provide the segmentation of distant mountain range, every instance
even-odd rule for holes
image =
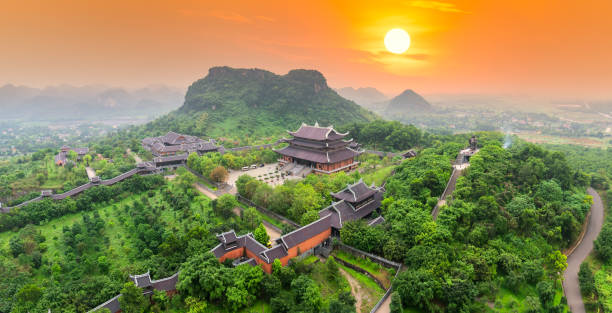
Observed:
[[[375,104],[383,102],[389,98],[381,92],[375,88],[371,87],[358,88],[356,89],[352,87],[344,87],[336,90],[339,95],[345,98],[353,101],[365,108],[372,108]]]
[[[403,92],[389,101],[386,107],[385,112],[387,115],[392,114],[402,113],[421,112],[425,112],[431,110],[432,108],[431,104],[420,95],[410,89],[408,89]]]
[[[340,95],[346,98],[354,101],[363,107],[390,119],[395,119],[399,115],[429,112],[432,108],[431,104],[420,95],[410,89],[404,91],[392,99],[388,99],[384,94],[375,88],[371,87],[359,88],[345,87],[337,90]]]
[[[286,129],[295,130],[304,122],[311,124],[331,125],[338,126],[353,122],[360,122],[373,119],[377,116],[351,101],[343,98],[328,86],[325,78],[319,71],[298,69],[292,70],[287,75],[278,75],[262,69],[241,69],[226,67],[212,67],[207,76],[194,82],[188,89],[183,106],[166,116],[161,118],[143,127],[161,133],[170,130],[181,131],[189,134],[203,136],[239,138],[243,139],[247,137],[258,138],[282,135]]]
[[[178,107],[183,100],[183,91],[179,89],[165,86],[157,86],[131,90],[120,88],[112,88],[100,86],[88,86],[78,87],[67,85],[54,86],[41,89],[21,86],[8,85],[0,86],[0,108],[2,112],[2,119],[12,119],[41,121],[64,120],[99,120],[122,116],[153,117],[170,111]]]

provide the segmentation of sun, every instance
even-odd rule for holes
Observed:
[[[395,28],[388,31],[384,39],[384,44],[388,51],[392,53],[399,54],[403,53],[409,49],[411,41],[409,34],[404,30],[399,28]]]

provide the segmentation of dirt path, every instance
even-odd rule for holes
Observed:
[[[262,220],[262,224],[263,224],[265,228],[267,233],[270,237],[270,241],[272,241],[272,242],[276,239],[280,238],[282,234],[281,233],[276,227],[265,220]],[[234,207],[233,211],[235,215],[240,216],[243,209],[242,207]]]
[[[86,167],[85,169],[89,179],[91,180],[92,178],[96,176],[96,173],[94,169],[90,167]]]
[[[217,199],[218,197],[217,195],[205,188],[201,185],[199,183],[195,183],[194,186],[196,189],[197,190],[203,194],[208,197],[212,200]]]
[[[593,188],[589,188],[588,192],[593,198],[593,204],[591,207],[591,213],[586,232],[582,240],[569,256],[567,261],[568,266],[564,274],[563,288],[571,312],[576,313],[585,313],[585,309],[579,286],[578,277],[578,273],[580,265],[593,249],[593,242],[597,237],[602,228],[604,216],[604,211],[602,201],[598,193]]]
[[[262,222],[266,230],[266,231],[270,237],[270,241],[273,241],[281,237],[281,233],[276,230],[275,228],[271,227],[271,226],[268,222],[264,220]]]
[[[390,313],[390,310],[391,296],[388,296],[376,312],[377,313]]]
[[[136,153],[132,152],[130,148],[128,148],[127,147],[126,152],[133,157],[136,163],[140,163],[143,162],[142,160]]]
[[[345,269],[339,268],[340,273],[347,279],[351,288],[351,293],[355,299],[356,301],[355,305],[357,313],[361,313],[362,299],[364,296],[361,291],[361,289],[358,281],[344,270]]]

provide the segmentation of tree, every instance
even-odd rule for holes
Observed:
[[[280,294],[270,299],[270,305],[272,313],[290,313],[295,311],[294,308],[295,307],[294,300],[290,292],[281,292]]]
[[[189,188],[196,182],[197,178],[194,174],[190,172],[186,169],[182,167],[181,167],[177,170],[178,178],[177,180],[182,189],[187,189]]]
[[[559,276],[562,280],[563,278],[562,274],[567,267],[567,257],[558,250],[548,255],[547,260],[554,278],[556,288],[557,279]]]
[[[612,259],[612,223],[605,223],[598,237],[594,242],[594,246],[595,250],[600,258],[604,261],[608,261],[608,260]]]
[[[528,313],[537,313],[541,312],[541,308],[540,301],[535,297],[531,296],[527,296],[525,299],[525,303],[526,311]]]
[[[101,273],[107,273],[109,268],[110,264],[106,256],[104,255],[100,255],[97,260],[98,268],[100,269]]]
[[[305,312],[319,312],[322,305],[322,301],[318,286],[311,278],[305,275],[302,275],[297,278],[293,280],[291,284],[291,288],[295,295],[296,301],[301,307]]]
[[[403,307],[401,297],[399,293],[398,292],[394,292],[391,296],[390,311],[392,313],[402,313],[403,311]]]
[[[229,194],[224,194],[217,198],[213,206],[213,211],[218,215],[226,219],[232,216],[234,208],[238,207],[239,203],[238,202],[233,195]]]
[[[211,252],[193,254],[181,265],[180,270],[179,281],[177,284],[177,290],[182,294],[186,296],[191,296],[202,299],[206,298],[212,301],[220,299],[225,295],[226,288],[229,284],[230,278],[226,274],[227,269],[221,267],[221,265]]]
[[[295,187],[293,191],[293,197],[292,206],[289,213],[293,220],[301,220],[303,214],[308,211],[312,210],[316,210],[322,206],[322,199],[319,195],[314,189],[313,186],[301,183],[298,183]]]
[[[317,210],[312,210],[305,212],[302,216],[301,221],[301,225],[307,225],[319,219],[320,218]]]
[[[76,161],[78,155],[77,154],[74,150],[70,150],[69,152],[68,150],[67,156],[69,160]]]
[[[330,280],[334,281],[339,278],[338,277],[339,273],[339,269],[338,265],[333,256],[329,256],[329,257],[326,262],[326,269],[327,275]]]
[[[254,202],[258,205],[263,207],[267,207],[269,206],[271,197],[274,191],[272,187],[267,184],[260,184],[256,189],[253,196],[253,202]]]
[[[260,224],[262,219],[261,218],[258,213],[256,209],[252,207],[249,207],[243,211],[242,214],[242,220],[246,226],[247,229],[254,229]]]
[[[282,268],[282,264],[280,260],[281,259],[274,259],[272,266],[272,274],[276,276],[280,276]]]
[[[226,181],[229,174],[225,168],[226,167],[221,166],[217,166],[211,171],[210,176],[211,179],[216,182],[221,183]]]
[[[258,227],[255,229],[254,234],[254,238],[260,243],[265,246],[269,246],[268,245],[270,238],[270,237],[267,233],[265,226],[261,222]]]
[[[124,284],[121,290],[121,296],[119,300],[121,306],[122,312],[131,313],[138,313],[142,312],[146,309],[147,301],[143,294],[141,289],[135,286],[131,281]]]
[[[43,289],[34,284],[29,284],[22,287],[15,295],[15,305],[18,309],[14,311],[21,312],[27,312],[33,309],[38,302],[41,298],[43,294]]]
[[[264,275],[261,285],[261,295],[266,299],[270,299],[270,298],[275,296],[279,293],[282,288],[282,285],[280,279],[276,276],[278,275]],[[274,259],[277,260],[279,259]]]
[[[595,283],[593,274],[588,263],[587,262],[583,262],[580,267],[580,269],[578,273],[578,277],[581,291],[584,296],[589,296],[595,292]]]
[[[92,160],[92,156],[88,154],[84,156],[83,159],[83,160],[88,167],[89,165]]]
[[[21,238],[17,235],[10,238],[9,244],[10,250],[13,256],[16,257],[20,254],[25,252],[24,251],[23,242]]]
[[[547,281],[540,281],[536,286],[536,290],[539,298],[543,308],[548,308],[552,306],[553,299],[554,301],[555,292],[552,285]]]
[[[165,291],[155,290],[153,292],[152,299],[155,304],[156,309],[161,310],[165,310],[167,307],[169,303],[170,299],[166,293]],[[198,313],[200,312],[195,312]]]
[[[401,295],[402,303],[410,303],[419,307],[420,308],[427,308],[435,306],[432,300],[441,290],[441,286],[432,273],[423,269],[413,270],[415,269],[409,269],[400,273],[393,283],[394,290]]]
[[[255,180],[255,178],[246,174],[244,174],[240,176],[239,177],[235,183],[238,193],[242,196],[248,198],[250,198],[248,194],[247,195],[246,187],[247,183],[251,182],[251,181]]]
[[[189,296],[185,299],[185,303],[189,309],[190,310],[186,313],[202,313],[206,312],[206,308],[207,306],[206,302],[200,300],[194,297]]]

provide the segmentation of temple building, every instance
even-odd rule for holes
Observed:
[[[60,152],[55,156],[55,164],[59,166],[63,166],[67,163],[68,159],[68,154],[70,151],[74,151],[77,155],[77,160],[82,160],[83,156],[85,156],[89,151],[88,147],[82,148],[72,148],[68,146],[65,145],[60,148]]]
[[[278,258],[285,267],[293,257],[315,253],[316,249],[330,244],[330,237],[339,235],[340,230],[345,222],[354,220],[367,218],[380,207],[383,193],[383,188],[369,187],[361,180],[356,183],[348,186],[344,190],[331,194],[336,200],[328,207],[319,212],[320,219],[286,234],[275,240],[273,245],[270,249],[256,241],[251,233],[238,237],[233,230],[217,235],[220,244],[212,249],[213,254],[222,262],[228,259],[234,260],[234,265],[247,264],[254,266],[260,265],[266,273],[271,273],[273,261]],[[368,225],[373,226],[384,222],[384,218],[380,216],[369,220]]]
[[[333,235],[339,235],[339,231],[345,222],[365,218],[369,216],[380,207],[383,196],[383,190],[374,186],[368,187],[361,179],[356,183],[348,186],[339,192],[330,194],[337,201],[333,201],[331,205],[318,212],[320,217],[326,216],[331,214],[331,225]],[[381,222],[380,217],[376,224],[381,223],[384,219]]]
[[[343,140],[349,133],[339,133],[332,126],[321,127],[316,123],[312,126],[304,124],[295,132],[287,131],[293,138],[285,140],[290,145],[277,151],[281,156],[279,162],[284,165],[291,163],[306,167],[311,168],[313,172],[323,174],[328,174],[340,171],[349,171],[356,168],[359,164],[354,160],[361,152],[353,148],[357,146],[350,140]]]
[[[187,153],[196,152],[200,155],[209,152],[221,152],[224,150],[222,146],[217,146],[215,141],[211,139],[207,141],[194,136],[180,134],[173,132],[168,132],[166,135],[157,137],[150,137],[142,139],[142,147],[150,152],[155,156],[168,156]]]

